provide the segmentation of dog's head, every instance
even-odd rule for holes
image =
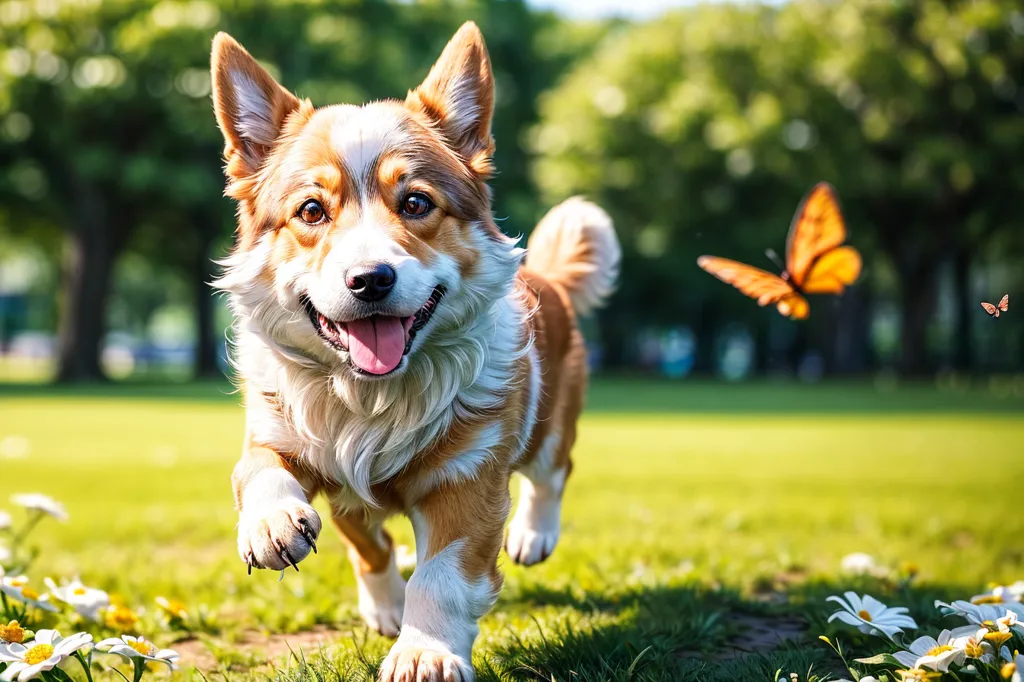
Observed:
[[[238,201],[239,227],[235,250],[218,285],[230,292],[247,325],[275,346],[366,380],[401,374],[435,335],[457,333],[460,325],[507,293],[521,254],[493,223],[486,180],[491,174],[493,78],[485,45],[477,27],[469,22],[456,33],[425,80],[402,101],[382,101],[359,106],[345,104],[316,108],[283,88],[231,37],[219,33],[213,44],[212,71],[216,116],[226,141],[227,194]]]

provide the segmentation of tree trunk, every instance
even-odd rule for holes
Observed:
[[[105,380],[105,376],[100,365],[101,346],[106,326],[106,316],[115,250],[111,226],[106,217],[102,198],[96,193],[87,189],[77,196],[75,224],[69,236],[64,269],[58,349],[58,367],[57,380],[62,383]]]
[[[927,337],[928,326],[932,318],[937,298],[937,269],[930,260],[925,259],[916,267],[909,268],[905,267],[900,269],[901,299],[901,309],[900,332],[901,352],[899,369],[902,376],[915,377],[926,375],[931,371],[931,364],[928,356]]]
[[[953,260],[954,280],[954,290],[956,314],[956,329],[954,337],[953,364],[954,369],[960,372],[968,372],[972,371],[973,355],[972,330],[971,322],[975,307],[972,303],[970,284],[971,253],[962,246],[956,250]]]
[[[221,376],[217,362],[219,343],[214,324],[214,292],[209,284],[214,278],[213,262],[210,258],[210,250],[215,232],[203,225],[198,225],[194,228],[198,236],[195,257],[192,273],[193,280],[196,329],[196,347],[194,365],[194,373],[197,378],[209,378]],[[205,220],[197,216],[193,220]]]

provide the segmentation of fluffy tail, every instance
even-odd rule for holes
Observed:
[[[574,309],[578,315],[583,315],[602,305],[613,290],[619,273],[621,249],[610,217],[598,206],[579,197],[573,197],[552,208],[532,232],[527,244],[526,266],[531,270],[562,286],[569,295]]]

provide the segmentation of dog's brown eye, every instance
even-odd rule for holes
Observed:
[[[410,216],[417,217],[425,215],[435,206],[425,194],[418,192],[414,192],[407,195],[403,203],[403,213]]]
[[[298,215],[302,221],[308,224],[313,225],[320,223],[326,216],[323,206],[317,200],[308,200],[300,208]]]

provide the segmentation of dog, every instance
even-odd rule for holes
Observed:
[[[239,516],[238,549],[249,568],[284,570],[316,551],[322,521],[309,501],[324,494],[355,571],[360,615],[371,628],[397,638],[379,670],[379,680],[473,680],[471,653],[480,618],[492,607],[503,582],[497,564],[502,543],[512,561],[527,565],[546,560],[558,542],[561,506],[587,380],[586,350],[575,320],[605,301],[616,281],[621,252],[611,221],[599,207],[575,197],[552,209],[533,231],[525,251],[496,227],[491,211],[493,76],[482,34],[469,22],[456,33],[422,84],[401,100],[315,108],[280,85],[231,37],[221,32],[212,43],[213,108],[225,139],[226,194],[237,201],[237,239],[215,286],[227,293],[236,321],[233,358],[245,401],[246,427],[242,456],[231,477]],[[407,584],[396,567],[394,546],[382,523],[395,512],[408,514],[415,533],[417,566]],[[520,502],[506,534],[512,472],[522,473]]]

